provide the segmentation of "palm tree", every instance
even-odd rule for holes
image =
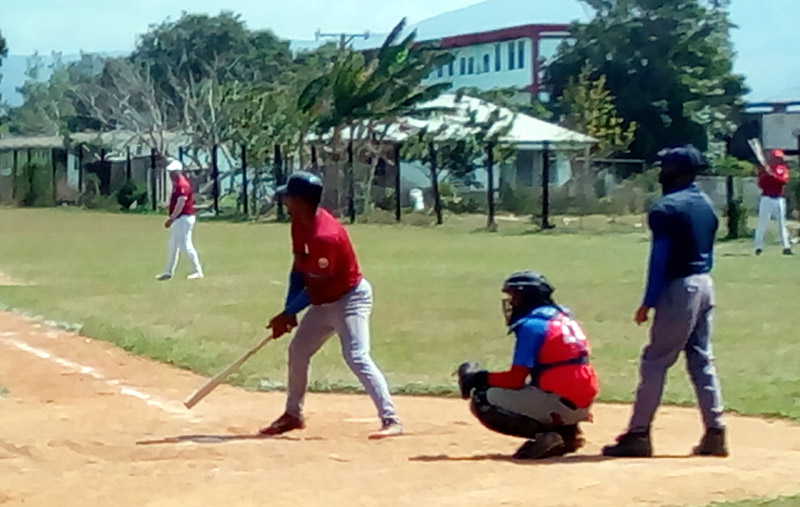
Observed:
[[[329,142],[333,171],[326,171],[326,180],[338,180],[342,149],[347,153],[346,175],[352,188],[347,199],[351,222],[355,220],[353,187],[354,175],[353,166],[355,154],[372,152],[376,161],[389,128],[399,117],[417,116],[416,106],[437,97],[450,86],[449,84],[423,85],[422,81],[433,69],[448,62],[451,56],[435,52],[433,46],[415,43],[417,32],[413,32],[397,43],[407,24],[404,18],[393,30],[377,52],[365,53],[346,51],[335,60],[328,72],[311,82],[300,95],[297,106],[304,112],[313,114],[317,131]],[[368,189],[374,177],[374,163],[366,179]],[[347,143],[342,143],[343,132],[348,132]]]

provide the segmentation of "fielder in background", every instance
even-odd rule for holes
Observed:
[[[157,276],[157,280],[162,281],[170,280],[174,275],[178,262],[179,251],[183,251],[192,263],[193,271],[187,278],[191,280],[201,279],[204,277],[198,254],[193,244],[192,235],[196,220],[193,191],[191,183],[183,174],[183,165],[178,161],[172,161],[167,165],[166,170],[171,179],[173,188],[169,205],[169,216],[164,225],[166,228],[170,229],[166,267],[163,273]]]
[[[690,376],[695,389],[706,430],[698,446],[693,449],[694,455],[727,457],[721,390],[713,362],[711,339],[713,313],[715,301],[713,282],[710,274],[713,264],[713,247],[719,222],[709,197],[694,184],[697,173],[707,165],[702,154],[691,145],[662,151],[659,155],[661,168],[659,178],[664,195],[652,208],[648,217],[652,238],[647,287],[642,305],[635,314],[634,321],[641,326],[648,321],[651,310],[655,308],[655,317],[650,332],[650,341],[643,351],[640,367],[640,382],[627,432],[619,437],[615,445],[606,446],[603,451],[604,456],[623,457],[648,457],[652,455],[651,425],[661,400],[667,371],[684,351]]]
[[[584,443],[578,424],[591,419],[590,408],[599,390],[595,372],[589,362],[590,347],[585,335],[568,310],[556,304],[552,297],[554,289],[542,275],[529,271],[514,273],[505,281],[502,290],[508,297],[502,301],[508,330],[516,336],[511,370],[493,374],[484,370],[476,363],[464,363],[458,368],[459,382],[462,398],[471,400],[471,411],[486,428],[503,434],[528,439],[515,453],[514,459],[544,459],[577,451]]]
[[[385,378],[370,356],[370,336],[369,321],[373,300],[371,284],[362,277],[355,253],[347,232],[337,219],[319,205],[323,189],[321,180],[313,174],[301,172],[292,175],[285,186],[277,189],[291,217],[291,235],[294,258],[284,310],[268,322],[274,337],[279,338],[297,326],[297,315],[310,306],[289,346],[288,357],[288,393],[285,413],[269,426],[260,430],[263,435],[276,435],[305,427],[303,404],[306,392],[311,358],[334,333],[339,336],[342,352],[347,364],[363,385],[376,407],[382,424],[381,429],[369,438],[383,438],[402,434],[403,430],[398,418]]]
[[[784,189],[790,178],[790,171],[784,160],[784,152],[780,150],[771,150],[767,166],[759,166],[758,175],[758,184],[762,191],[762,196],[760,200],[758,221],[755,238],[755,255],[761,255],[764,247],[764,236],[770,221],[774,218],[777,222],[784,255],[792,255],[792,253],[786,221],[786,201],[784,197]]]

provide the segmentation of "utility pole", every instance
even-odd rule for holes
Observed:
[[[315,33],[315,39],[318,40],[325,38],[337,38],[339,41],[339,49],[344,50],[357,38],[363,38],[364,40],[368,40],[370,36],[370,32],[366,31],[363,33],[348,33],[344,32],[340,33],[323,33],[318,29]]]

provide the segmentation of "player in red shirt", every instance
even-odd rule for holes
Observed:
[[[169,205],[169,217],[164,224],[170,231],[167,260],[164,272],[156,277],[158,281],[165,281],[171,279],[174,275],[178,260],[179,251],[182,250],[188,257],[193,266],[193,271],[187,278],[191,280],[201,279],[204,277],[198,254],[193,244],[192,235],[196,220],[193,192],[191,183],[183,174],[183,165],[178,161],[173,161],[165,168],[171,179],[173,187]]]
[[[784,160],[784,152],[780,150],[771,150],[768,165],[759,167],[758,178],[758,184],[762,191],[762,195],[759,206],[759,215],[755,239],[755,255],[761,255],[764,247],[764,234],[772,218],[777,219],[784,255],[792,255],[791,247],[786,222],[786,201],[784,197],[784,189],[790,179],[790,171]]]
[[[585,335],[568,310],[556,304],[552,298],[553,288],[542,275],[529,271],[515,273],[504,282],[503,291],[509,298],[503,301],[506,321],[516,338],[511,370],[491,374],[475,363],[464,363],[459,368],[459,384],[463,399],[471,399],[471,411],[485,427],[501,433],[530,439],[513,456],[517,459],[542,459],[577,451],[584,443],[578,424],[591,419],[590,408],[598,392],[597,376],[589,362],[590,348]]]
[[[353,247],[346,231],[336,218],[319,206],[322,190],[321,180],[313,174],[300,172],[292,175],[285,186],[278,189],[291,217],[291,233],[294,261],[284,310],[272,319],[268,325],[275,338],[279,338],[297,326],[297,331],[289,346],[289,364],[288,393],[285,413],[269,426],[259,430],[262,435],[275,435],[306,427],[302,412],[307,385],[310,360],[332,334],[338,334],[345,360],[367,391],[376,407],[382,423],[381,429],[369,438],[381,438],[403,434],[403,429],[398,418],[385,378],[370,356],[370,342],[369,319],[373,302],[371,285],[362,277]],[[296,315],[310,306],[298,327]]]

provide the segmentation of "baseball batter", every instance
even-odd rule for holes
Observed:
[[[702,154],[692,146],[667,149],[660,154],[660,178],[664,196],[652,207],[648,218],[652,236],[648,280],[643,302],[633,318],[638,325],[648,322],[651,310],[655,309],[655,317],[650,332],[650,341],[643,351],[640,367],[640,382],[627,432],[619,437],[617,443],[603,448],[603,455],[619,457],[649,457],[653,453],[650,436],[651,425],[661,400],[667,370],[677,361],[681,352],[685,353],[688,371],[695,390],[706,431],[699,444],[693,450],[693,454],[707,456],[727,456],[721,391],[712,356],[711,333],[715,297],[711,272],[713,264],[713,247],[719,222],[708,196],[694,184],[696,174],[707,165]]]
[[[169,209],[169,216],[164,225],[170,230],[167,259],[164,272],[156,277],[159,281],[170,280],[174,275],[177,266],[179,251],[183,251],[189,259],[193,266],[193,271],[187,278],[191,280],[196,280],[204,277],[198,254],[191,239],[196,220],[193,190],[190,182],[183,174],[183,164],[178,161],[171,161],[166,168],[174,187],[170,198]]]
[[[758,184],[762,191],[759,207],[758,220],[755,237],[755,255],[761,255],[764,247],[764,236],[769,223],[774,217],[777,221],[784,255],[792,255],[791,246],[786,221],[786,200],[784,196],[784,189],[790,179],[790,171],[784,159],[784,152],[780,150],[771,150],[767,166],[759,166],[758,179]]]
[[[516,339],[511,370],[493,374],[484,370],[476,363],[463,363],[459,369],[459,382],[462,398],[471,399],[471,411],[485,427],[500,433],[528,439],[514,455],[514,459],[540,459],[562,455],[576,451],[584,444],[578,424],[591,419],[590,408],[598,392],[597,376],[589,362],[590,346],[583,331],[568,310],[556,304],[552,298],[554,289],[542,275],[529,271],[514,273],[504,282],[502,291],[508,296],[503,302],[506,322]]]
[[[297,325],[296,316],[306,308],[310,307],[302,319],[289,346],[288,361],[288,393],[285,413],[269,426],[259,431],[265,435],[276,435],[305,427],[303,404],[306,392],[311,358],[334,332],[339,336],[343,355],[348,365],[361,382],[377,408],[383,426],[369,438],[381,438],[399,435],[403,432],[385,378],[370,356],[370,338],[369,321],[373,300],[371,284],[362,276],[353,247],[346,231],[337,219],[319,205],[323,188],[320,178],[310,173],[300,172],[292,175],[285,186],[278,189],[291,217],[291,232],[294,261],[284,310],[268,322],[274,337],[278,338],[290,331]]]

